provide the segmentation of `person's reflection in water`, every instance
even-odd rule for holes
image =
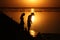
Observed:
[[[28,16],[27,24],[28,28],[28,32],[29,32],[32,22],[32,20],[31,19],[34,14],[35,13],[30,13],[32,14]]]

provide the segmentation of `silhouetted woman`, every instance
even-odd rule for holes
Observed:
[[[21,17],[20,18],[21,22],[20,20],[20,24],[18,30],[18,37],[19,35],[18,39],[21,40],[19,39],[24,40],[24,17],[25,13],[22,13]]]
[[[20,20],[20,29],[23,30],[24,30],[24,19],[25,13],[22,13],[21,17],[20,18],[21,22]]]

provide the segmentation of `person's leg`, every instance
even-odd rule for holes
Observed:
[[[28,31],[30,31],[30,29],[31,25],[29,23],[28,27]]]

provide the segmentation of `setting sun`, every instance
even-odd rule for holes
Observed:
[[[28,0],[31,2],[36,2],[38,0]]]
[[[36,3],[38,1],[36,0],[27,0],[32,3]]]

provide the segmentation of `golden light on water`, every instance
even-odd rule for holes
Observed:
[[[31,19],[32,21],[33,23],[34,21],[34,17],[33,15]]]
[[[31,19],[33,23],[34,21],[34,16],[32,16],[32,18]],[[32,7],[31,12],[32,13],[34,13],[34,9]]]
[[[33,7],[31,10],[32,14],[34,11]]]
[[[34,38],[36,34],[34,30],[30,30],[30,33]]]

